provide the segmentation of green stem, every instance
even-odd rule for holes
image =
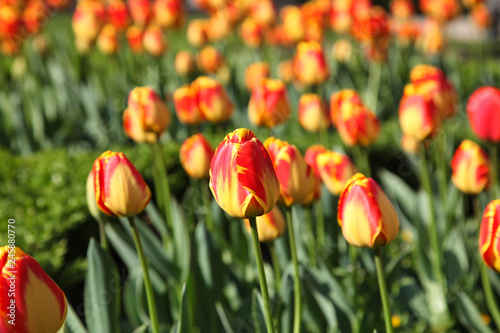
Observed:
[[[258,271],[259,279],[264,306],[265,317],[268,333],[273,333],[275,332],[270,302],[268,290],[266,277],[264,269],[262,256],[255,217],[251,217],[249,220],[251,228],[251,231]]]
[[[305,214],[306,216],[306,223],[308,231],[308,242],[307,242],[310,260],[311,265],[312,267],[316,267],[316,256],[315,245],[316,243],[313,230],[312,221],[311,215],[313,214],[311,206],[307,207]]]
[[[434,204],[432,191],[427,160],[425,150],[420,150],[420,155],[422,163],[421,168],[421,181],[424,188],[427,194],[430,211],[430,225],[428,229],[429,233],[429,239],[432,250],[432,256],[431,260],[435,276],[439,284],[443,289],[441,290],[445,291],[446,289],[445,282],[442,269],[441,259],[442,257],[439,243],[437,226],[436,221]]]
[[[159,166],[159,157],[158,157],[156,152],[155,145],[151,145],[152,151],[151,150],[152,155],[153,169],[153,176],[155,187],[156,200],[158,207],[159,210],[163,215],[165,211],[164,206],[164,202],[162,192],[162,187],[161,180],[159,174],[159,173],[161,169]],[[166,222],[166,216],[164,216],[165,220]]]
[[[493,167],[492,175],[492,179],[491,183],[492,193],[494,199],[499,198],[498,193],[498,169],[497,171],[498,165],[498,158],[497,147],[496,143],[491,143],[489,152],[492,163],[492,169]]]
[[[279,331],[279,320],[281,317],[282,306],[283,302],[279,301],[279,296],[277,296],[281,294],[281,272],[279,259],[277,255],[274,242],[269,242],[268,246],[271,256],[272,264],[273,264],[275,279],[274,277],[275,284],[275,288],[278,301],[276,302],[275,313],[274,317],[276,326],[276,331]]]
[[[205,222],[207,227],[209,231],[214,231],[214,225],[212,216],[211,211],[211,202],[210,197],[211,199],[210,193],[208,193],[208,184],[203,180],[198,183],[200,183],[201,191],[200,191],[202,198],[204,208]]]
[[[367,150],[358,145],[357,145],[353,147],[353,148],[355,160],[356,165],[367,178],[371,177],[370,167],[369,162]]]
[[[148,267],[146,260],[141,242],[139,233],[136,225],[134,219],[129,217],[128,219],[132,229],[134,241],[140,262],[143,274],[146,294],[148,306],[150,317],[151,325],[153,333],[160,333],[158,319],[156,307],[152,285],[150,279]]]
[[[98,221],[99,226],[100,240],[100,244],[103,249],[107,251],[108,251],[108,247],[107,238],[105,232],[105,222],[103,221]]]
[[[368,84],[366,94],[366,105],[371,108],[376,114],[377,112],[378,97],[380,82],[382,67],[377,61],[371,61],[369,69],[369,73]]]
[[[484,294],[486,299],[487,306],[497,327],[500,328],[500,312],[496,303],[488,274],[488,269],[481,259],[481,279],[483,287]]]
[[[325,242],[325,238],[324,219],[323,209],[321,200],[318,200],[318,201],[314,203],[316,214],[316,238],[318,245],[322,255],[324,254],[326,240]],[[336,239],[333,240],[336,241]]]
[[[441,202],[444,211],[448,213],[447,206],[447,187],[448,185],[447,178],[448,180],[446,168],[445,153],[445,139],[443,134],[442,136],[437,138],[436,146],[434,150],[435,154],[436,163],[439,169],[439,181],[438,183],[439,187],[439,191]]]
[[[290,246],[291,253],[294,270],[294,290],[295,288],[294,297],[294,316],[293,333],[300,333],[301,325],[301,289],[299,273],[299,265],[297,256],[295,239],[292,220],[291,207],[286,207],[286,215]]]
[[[165,218],[167,226],[167,229],[172,227],[173,223],[171,212],[171,199],[169,186],[168,181],[168,177],[165,163],[163,150],[160,142],[158,140],[155,144],[157,164],[158,169],[158,173],[160,180],[160,184],[162,193],[162,197],[164,206],[164,210]]]
[[[391,319],[391,313],[386,282],[384,274],[384,270],[382,261],[381,248],[375,250],[375,262],[380,293],[382,304],[384,316],[385,323],[386,333],[392,333],[393,329]]]

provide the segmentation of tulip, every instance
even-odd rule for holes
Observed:
[[[482,219],[479,235],[479,247],[480,253],[485,264],[490,268],[500,272],[500,217],[499,213],[500,209],[500,199],[492,200],[486,207]]]
[[[273,1],[269,0],[260,1],[256,1],[251,4],[250,11],[250,15],[257,24],[262,27],[271,27],[274,23],[276,19],[276,11],[274,6]]]
[[[332,49],[332,54],[335,60],[336,59],[339,63],[344,63],[348,62],[351,56],[352,52],[352,46],[350,41],[346,39],[339,39],[333,44]]]
[[[207,178],[209,175],[210,163],[214,152],[210,144],[202,134],[195,134],[185,140],[180,149],[180,160],[183,167],[187,174],[192,178],[198,179]]]
[[[232,24],[230,20],[229,14],[220,10],[218,12],[210,16],[208,20],[207,25],[211,28],[206,30],[207,36],[209,41],[214,42],[222,40],[228,37],[232,30]]]
[[[288,5],[281,8],[280,12],[280,16],[282,23],[283,29],[283,33],[286,39],[292,44],[296,43],[303,39],[305,33],[304,28],[304,24],[301,9],[297,6],[292,5]]]
[[[324,104],[319,95],[310,93],[308,93],[301,96],[299,100],[298,112],[298,116],[299,124],[306,130],[310,132],[318,132],[327,129],[330,125],[330,121],[329,114],[326,109]]]
[[[44,271],[35,259],[23,252],[20,248],[13,245],[6,245],[0,249],[0,266],[1,270],[0,281],[0,297],[2,304],[0,311],[0,332],[5,333],[38,333],[57,332],[64,324],[68,310],[67,301],[63,291],[56,284]],[[12,288],[16,292],[11,292]]]
[[[472,130],[482,140],[493,142],[500,142],[500,128],[498,125],[500,122],[500,90],[494,87],[481,87],[474,91],[472,95],[469,98],[466,108],[469,121]]]
[[[357,173],[357,169],[348,156],[332,151],[326,151],[317,155],[316,160],[318,172],[323,182],[332,195],[339,195],[344,188],[346,183],[353,175]]]
[[[441,22],[448,21],[455,17],[460,13],[461,7],[459,0],[420,0],[420,7],[423,13]]]
[[[394,17],[401,19],[407,19],[414,15],[414,4],[412,0],[392,0],[390,4],[390,10]]]
[[[469,16],[473,19],[472,20],[476,25],[477,26],[482,29],[486,29],[492,25],[493,19],[492,14],[488,8],[485,3],[480,3],[473,8]]]
[[[294,70],[292,61],[288,60],[284,60],[279,63],[277,67],[277,74],[278,76],[283,82],[288,83],[292,82],[295,78]]]
[[[362,101],[360,96],[355,90],[349,89],[343,89],[339,91],[332,94],[330,98],[330,114],[332,123],[336,126],[337,122],[338,115],[340,114],[342,109],[348,109],[352,108],[352,105],[355,104],[362,105]]]
[[[320,177],[319,165],[318,167],[317,157],[321,154],[328,151],[326,149],[324,146],[318,144],[314,144],[307,149],[304,156],[306,163],[312,168],[315,175],[318,179],[322,179]]]
[[[258,62],[249,65],[246,69],[245,74],[245,85],[248,90],[251,91],[263,80],[269,78],[270,72],[270,68],[268,62]]]
[[[272,161],[274,166],[274,164],[275,160],[281,148],[285,146],[289,145],[289,143],[285,141],[283,141],[274,137],[269,137],[264,141],[264,145],[268,151],[270,155]]]
[[[428,96],[417,94],[411,95],[404,95],[400,103],[399,110],[399,120],[401,128],[405,136],[413,138],[414,141],[420,142],[434,135],[439,127],[440,123],[440,119],[435,108],[432,100]]]
[[[221,123],[229,120],[234,110],[234,106],[227,94],[223,86],[216,80],[210,77],[200,76],[192,83],[191,87],[196,91],[198,104],[199,109],[204,119],[206,119],[212,123]]]
[[[417,44],[422,51],[427,55],[435,55],[441,53],[444,49],[446,45],[446,38],[444,34],[444,28],[443,24],[433,19],[428,18],[423,25],[422,30],[417,40]]]
[[[142,52],[144,48],[142,43],[144,34],[142,28],[134,25],[129,27],[126,31],[126,35],[127,41],[132,52],[136,53],[140,53]]]
[[[184,85],[176,90],[173,95],[176,114],[178,118],[181,123],[193,126],[201,123],[205,120],[199,109],[198,104],[196,90],[192,87],[188,85]]]
[[[353,1],[351,0],[348,1],[344,0],[332,0],[332,7],[330,13],[330,26],[336,33],[340,34],[344,34],[349,32],[351,28],[353,19],[353,15],[351,15],[350,8]]]
[[[357,104],[351,104],[346,107],[341,107],[337,120],[337,127],[340,137],[345,144],[349,146],[359,145],[368,146],[376,140],[380,132],[380,124],[375,114],[365,106]]]
[[[109,23],[113,25],[117,30],[122,31],[126,29],[130,25],[130,21],[127,6],[125,2],[121,0],[113,0],[108,2],[106,10]]]
[[[102,53],[107,55],[116,53],[118,48],[118,36],[117,31],[114,25],[110,24],[106,24],[101,30],[97,39],[97,45],[99,49]]]
[[[28,34],[33,35],[37,34],[45,23],[49,16],[48,10],[44,2],[40,0],[33,0],[28,2],[22,14],[22,19],[24,28]]]
[[[78,2],[72,17],[72,25],[75,36],[77,40],[84,41],[87,43],[93,42],[97,37],[101,28],[105,21],[106,15],[106,11],[103,3],[90,0],[84,0]]]
[[[265,214],[271,211],[279,197],[280,187],[269,153],[261,142],[256,138],[254,133],[247,129],[237,129],[233,133],[229,133],[217,148],[212,159],[210,169],[210,189],[220,207],[230,215],[236,218],[250,218]]]
[[[300,42],[297,46],[297,50],[293,61],[295,77],[301,83],[307,85],[313,85],[322,83],[328,78],[329,74],[328,66],[327,66],[323,50],[320,43],[314,41],[309,42]]]
[[[241,38],[248,47],[253,48],[258,48],[262,44],[264,31],[263,30],[252,17],[248,17],[241,23],[240,30],[240,34]]]
[[[181,76],[187,76],[194,73],[196,69],[196,65],[194,56],[193,55],[190,51],[182,50],[180,51],[179,51],[175,57],[174,62],[174,68],[177,74]]]
[[[144,30],[143,41],[143,46],[146,51],[152,55],[158,57],[162,55],[166,51],[167,45],[163,33],[159,26],[155,24],[151,24]]]
[[[171,28],[180,24],[182,20],[182,0],[155,0],[153,3],[153,11],[155,22],[161,27],[165,29]]]
[[[171,118],[170,111],[157,93],[151,87],[136,87],[130,92],[128,100],[128,106],[123,115],[123,125],[126,135],[136,142],[141,143],[145,142],[152,143],[156,142],[159,136],[163,133],[170,123]]]
[[[149,0],[128,0],[127,3],[129,7],[129,11],[133,22],[136,25],[143,27],[147,26],[152,16],[152,9],[150,5]]]
[[[290,112],[290,108],[284,84],[280,80],[272,79],[265,79],[255,87],[250,98],[248,109],[248,115],[251,123],[257,126],[263,126],[268,128],[272,128],[279,124],[284,123],[289,118]]]
[[[208,38],[207,33],[207,24],[205,20],[199,19],[191,20],[187,27],[186,33],[187,39],[189,44],[195,47],[199,47],[206,43]]]
[[[375,249],[386,245],[394,240],[399,232],[399,223],[397,213],[387,197],[378,184],[371,178],[367,178],[363,175],[359,173],[350,178],[340,196],[338,204],[338,222],[342,230],[343,235],[347,242],[354,246],[361,247],[367,247]]]
[[[94,181],[94,188],[97,205],[103,212],[111,216],[126,217],[134,216],[142,212],[151,199],[151,193],[149,188],[138,171],[123,153],[119,153],[107,151],[95,160],[93,167]]]
[[[488,157],[479,145],[469,140],[464,140],[456,150],[451,162],[452,174],[452,180],[454,184],[461,192],[469,194],[478,194],[489,187],[491,178],[490,173],[491,168]]]
[[[224,64],[224,57],[215,47],[211,46],[206,46],[198,53],[197,58],[197,63],[199,68],[202,72],[209,73],[216,73],[219,68]]]
[[[263,215],[256,218],[257,227],[259,239],[260,242],[268,242],[274,240],[283,234],[286,230],[286,223],[285,218],[283,214],[279,208],[276,206],[268,213]],[[250,223],[248,219],[245,219],[245,227],[250,234],[251,232]]]

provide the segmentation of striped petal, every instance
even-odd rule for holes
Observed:
[[[451,163],[452,173],[452,181],[457,188],[464,193],[473,194],[478,194],[489,187],[491,176],[491,169],[488,156],[486,154],[481,148],[480,146],[469,140],[464,140],[457,149],[454,155]]]
[[[485,209],[480,227],[479,242],[479,250],[485,264],[492,269],[493,269],[500,273],[500,200],[498,199],[489,203]]]

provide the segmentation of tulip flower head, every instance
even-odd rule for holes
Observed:
[[[284,123],[289,118],[290,112],[290,108],[285,86],[280,80],[272,79],[265,79],[255,86],[250,99],[248,107],[248,115],[251,123],[257,126],[263,126],[268,128],[272,128],[279,124]]]
[[[269,153],[262,143],[257,139],[252,131],[241,128],[227,135],[217,148],[212,159],[210,169],[210,188],[219,206],[230,215],[236,218],[248,218],[262,215],[271,211],[279,197],[280,187]]]
[[[323,83],[329,77],[329,71],[321,44],[315,41],[309,42],[300,42],[297,46],[297,50],[293,62],[295,77],[300,83],[307,85],[314,85]]]
[[[143,46],[146,51],[152,55],[156,57],[160,56],[165,52],[167,48],[167,44],[165,38],[161,29],[158,25],[154,24],[149,24],[144,31],[143,40]]]
[[[497,125],[500,123],[500,90],[494,87],[481,87],[476,90],[469,98],[466,108],[470,125],[474,133],[482,140],[493,142],[500,142],[500,126]]]
[[[198,107],[204,119],[206,119],[212,123],[219,123],[226,122],[231,116],[235,107],[228,96],[226,91],[220,82],[212,78],[204,76],[200,76],[193,82],[191,86],[196,92]]]
[[[332,123],[336,126],[338,117],[342,110],[352,108],[352,104],[356,104],[363,105],[361,98],[358,93],[354,90],[350,89],[343,89],[339,91],[332,94],[330,98],[330,115]]]
[[[270,68],[268,62],[259,62],[251,64],[246,68],[245,73],[245,86],[249,91],[253,91],[254,87],[258,84],[263,80],[268,78],[270,73]]]
[[[485,264],[490,268],[500,272],[500,199],[497,199],[490,202],[485,209],[482,219],[479,235],[479,250]]]
[[[256,218],[256,223],[260,242],[266,242],[274,240],[283,234],[286,230],[286,223],[285,218],[279,207],[275,206],[269,213],[263,215]],[[251,230],[250,224],[248,219],[245,219],[245,227],[250,234]]]
[[[338,209],[338,222],[342,229],[343,235],[347,242],[354,246],[361,247],[378,248],[386,245],[394,240],[397,236],[399,232],[399,222],[397,214],[394,208],[385,194],[377,183],[371,178],[367,178],[363,175],[359,173],[353,176],[347,183],[339,198]]]
[[[317,132],[321,130],[327,129],[330,125],[330,118],[329,114],[326,109],[325,105],[318,94],[306,93],[301,96],[299,100],[298,115],[299,125],[300,123],[301,127],[310,132]]]
[[[329,191],[334,195],[339,195],[344,188],[346,183],[353,175],[357,173],[357,169],[348,156],[332,151],[325,151],[317,155],[316,160],[318,171],[321,179]]]
[[[176,90],[173,95],[176,114],[178,118],[181,123],[193,126],[202,123],[204,119],[203,115],[202,115],[198,106],[197,92],[192,86],[188,85],[184,85]]]
[[[328,151],[326,149],[323,145],[317,144],[314,145],[310,146],[306,151],[304,157],[306,162],[313,170],[316,177],[320,179],[320,173],[317,161],[317,157],[321,154]]]
[[[174,68],[177,74],[181,76],[187,76],[195,72],[196,68],[196,64],[194,56],[191,52],[184,50],[180,50],[176,55],[174,61]]]
[[[269,137],[264,141],[264,145],[268,151],[272,160],[274,166],[274,164],[275,160],[281,148],[285,146],[289,145],[289,143],[285,141],[283,141],[274,137]]]
[[[143,211],[151,199],[151,192],[141,175],[123,153],[107,151],[95,160],[93,165],[94,183],[94,188],[97,205],[103,212],[111,216],[126,217],[135,216]]]
[[[416,141],[421,142],[435,134],[440,124],[440,118],[432,100],[425,95],[417,94],[412,95],[404,95],[400,103],[399,110],[399,120],[402,131],[405,136],[413,138]]]
[[[464,140],[456,150],[451,163],[452,173],[451,177],[454,184],[461,192],[471,194],[478,194],[489,187],[491,178],[491,168],[487,154],[483,151],[479,145],[469,140]]]
[[[202,134],[195,134],[185,140],[180,149],[180,160],[184,169],[189,176],[196,179],[208,178],[209,174],[210,164],[214,151],[206,139]]]
[[[366,106],[359,104],[348,103],[346,107],[341,107],[337,120],[337,129],[342,140],[346,145],[351,146],[358,145],[367,146],[374,142],[377,139],[380,132],[380,123],[374,112],[367,108]]]
[[[25,253],[18,247],[6,245],[0,249],[0,265],[1,269],[0,282],[0,298],[2,305],[0,312],[0,333],[38,333],[57,332],[64,324],[67,314],[68,307],[64,293],[44,271],[35,259]],[[14,304],[14,313],[9,308],[10,304]],[[9,293],[9,289],[14,289],[15,293]]]

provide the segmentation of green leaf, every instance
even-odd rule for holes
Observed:
[[[186,286],[185,282],[182,287],[181,296],[181,301],[179,317],[176,323],[177,328],[176,332],[183,333],[188,333],[192,332],[191,325],[190,316],[189,314],[190,310],[187,299]]]
[[[66,320],[64,326],[63,324],[64,332],[71,333],[87,333],[87,331],[72,306],[68,302],[68,310]]]
[[[109,253],[96,244],[95,240],[92,238],[89,243],[87,254],[88,264],[88,269],[85,284],[84,302],[85,304],[85,316],[88,329],[90,333],[97,332],[119,332],[119,312],[120,280],[118,271]]]
[[[262,332],[266,332],[265,319],[263,301],[261,296],[257,289],[253,289],[252,296],[252,316],[253,326],[254,332],[258,333]]]
[[[457,315],[457,319],[471,332],[484,333],[492,333],[493,331],[482,321],[480,313],[475,306],[472,300],[464,293],[458,293]]]
[[[188,228],[188,223],[183,213],[175,199],[171,199],[171,206],[173,221],[174,240],[176,251],[177,264],[180,269],[180,273],[179,282],[183,283],[187,282],[190,270],[191,254],[191,241]]]
[[[216,309],[222,324],[225,332],[228,333],[234,333],[228,318],[224,309],[222,305],[218,300],[216,303]]]

